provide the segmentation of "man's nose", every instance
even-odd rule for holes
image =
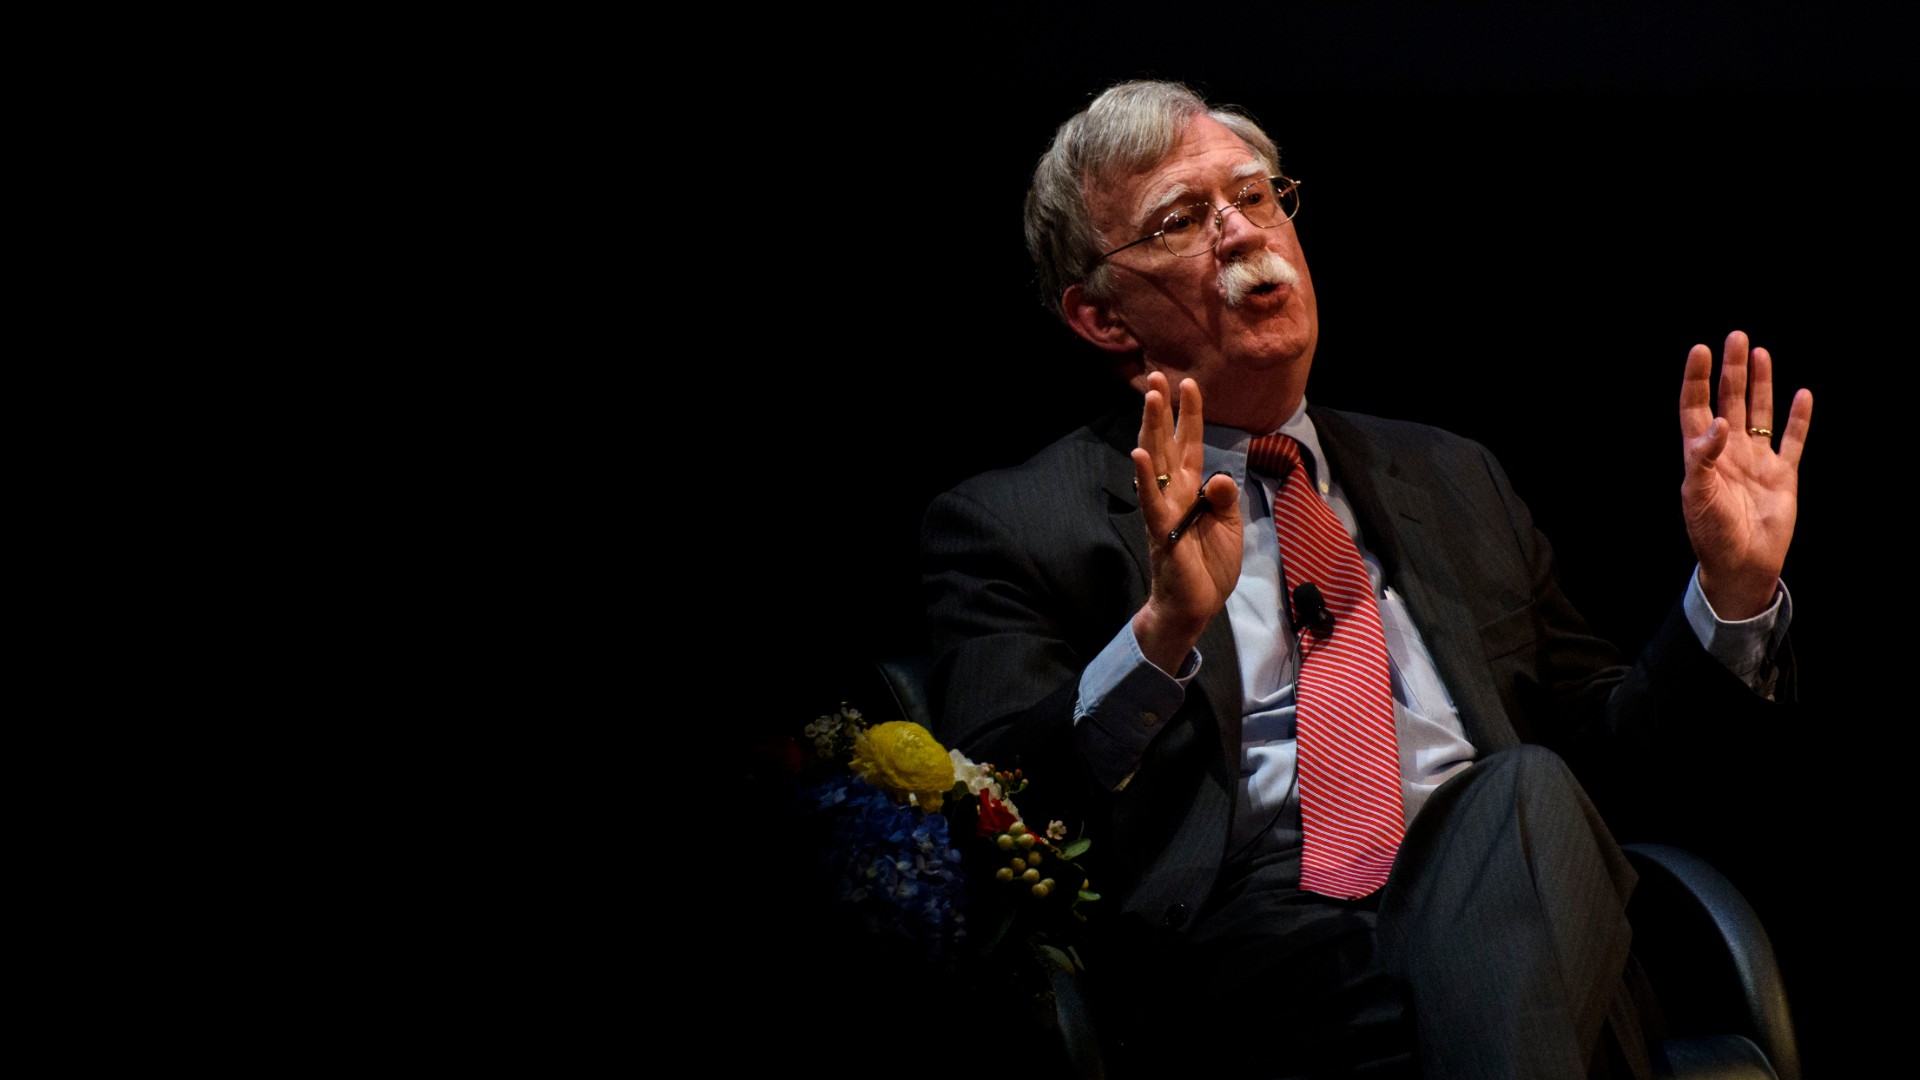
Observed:
[[[1216,255],[1224,262],[1239,258],[1265,245],[1265,235],[1268,231],[1255,225],[1234,205],[1216,211],[1220,233],[1216,246]]]

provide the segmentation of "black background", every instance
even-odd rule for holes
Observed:
[[[764,662],[737,676],[757,730],[792,732],[848,694],[836,680],[846,658],[922,647],[916,530],[928,499],[971,473],[1021,460],[1104,406],[1099,359],[1039,306],[1019,230],[1024,187],[1055,126],[1115,80],[1170,77],[1251,112],[1280,143],[1285,171],[1305,182],[1298,230],[1319,297],[1321,332],[1308,398],[1321,404],[1436,424],[1488,444],[1559,550],[1564,588],[1601,632],[1634,651],[1681,592],[1693,563],[1678,513],[1677,385],[1688,347],[1742,328],[1775,355],[1779,418],[1795,386],[1816,392],[1797,534],[1785,576],[1793,593],[1804,730],[1716,816],[1717,834],[1682,837],[1726,867],[1773,928],[1812,1074],[1848,1066],[1885,1020],[1861,980],[1883,957],[1888,870],[1905,866],[1909,835],[1892,797],[1913,755],[1902,717],[1874,704],[1901,681],[1894,622],[1909,480],[1892,434],[1909,395],[1910,175],[1894,165],[1912,139],[1913,23],[1785,7],[1705,8],[1630,3],[1584,13],[1550,6],[1361,3],[1175,8],[1118,16],[1080,5],[953,12],[949,32],[855,47],[816,22],[799,23],[790,62],[759,88],[760,127],[741,127],[741,166],[766,155],[770,221],[737,225],[782,239],[717,255],[766,263],[763,392],[725,388],[779,463],[753,498],[792,544],[744,586],[764,607]],[[818,1016],[807,987],[822,950],[799,949],[800,971],[777,963],[763,1003],[769,1011]],[[760,908],[770,954],[808,931]]]

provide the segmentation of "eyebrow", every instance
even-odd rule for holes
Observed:
[[[1149,193],[1141,202],[1135,220],[1136,225],[1149,226],[1156,224],[1176,206],[1194,202],[1207,201],[1196,196],[1188,185],[1178,180]],[[1230,183],[1238,184],[1270,175],[1265,165],[1257,160],[1250,160],[1235,167],[1228,175]]]
[[[1267,168],[1262,162],[1256,160],[1244,163],[1238,167],[1230,174],[1230,178],[1235,181],[1261,179],[1269,175]]]
[[[1156,224],[1176,206],[1199,200],[1192,196],[1192,190],[1184,183],[1176,181],[1150,192],[1141,201],[1135,220],[1135,225],[1146,226]]]

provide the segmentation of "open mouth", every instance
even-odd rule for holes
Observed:
[[[1250,303],[1257,303],[1263,308],[1283,302],[1288,282],[1272,280],[1253,281],[1243,278],[1226,282],[1225,300],[1229,307],[1236,307]]]
[[[1251,299],[1274,297],[1273,304],[1282,303],[1288,294],[1284,291],[1299,280],[1299,275],[1289,263],[1275,253],[1262,250],[1245,259],[1236,259],[1220,271],[1220,284],[1223,297],[1228,307],[1236,306]]]

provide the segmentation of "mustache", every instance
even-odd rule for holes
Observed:
[[[1261,249],[1229,264],[1220,273],[1219,280],[1227,306],[1236,306],[1261,285],[1280,284],[1297,287],[1300,279],[1298,271],[1284,258],[1271,250]]]

